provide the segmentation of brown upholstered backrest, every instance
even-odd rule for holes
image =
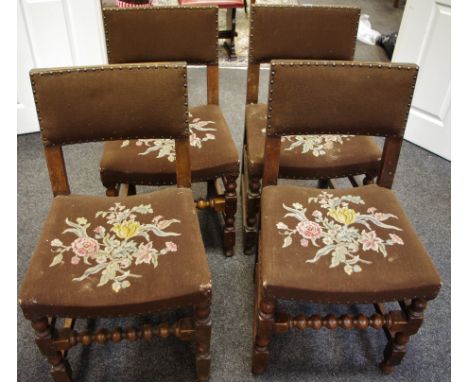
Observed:
[[[188,135],[188,111],[186,87],[186,63],[153,63],[141,65],[113,65],[94,67],[79,67],[55,69],[34,69],[30,74],[44,144],[48,146],[106,140],[150,138],[182,138]]]
[[[412,64],[352,62],[348,61],[311,61],[273,60],[271,64],[269,97],[263,178],[263,187],[277,183],[281,150],[281,135],[340,134],[377,136],[386,136],[377,183],[381,186],[391,188],[393,182],[418,71],[418,67]]]
[[[196,7],[160,7],[138,8],[103,8],[103,15],[109,63],[153,62],[158,61],[185,61],[189,64],[218,64],[218,9],[214,7],[198,6]]]
[[[390,136],[403,137],[417,75],[418,67],[412,64],[352,62],[346,61],[308,61],[274,60],[271,67],[267,134],[271,136],[308,134],[349,134],[375,136]]]
[[[251,9],[249,59],[250,63],[258,64],[275,59],[307,59],[352,60],[354,55],[357,31],[360,13],[360,9],[355,7],[319,6],[294,6],[260,5],[254,4]]]

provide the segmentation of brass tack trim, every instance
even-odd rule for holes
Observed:
[[[153,7],[131,8],[102,7],[102,11],[104,28],[106,45],[107,57],[109,61],[111,53],[109,46],[108,30],[108,26],[106,16],[106,12],[152,12],[173,11],[178,12],[182,9],[184,10],[188,9],[190,13],[191,12],[202,10],[218,9],[217,7],[208,5],[202,5],[198,6],[161,6]],[[219,32],[218,28],[219,20],[219,12],[216,12],[216,23],[214,45],[214,49],[216,58],[215,61],[203,62],[190,62],[190,64],[196,65],[200,64],[203,65],[218,65],[219,63],[218,36]]]
[[[80,72],[89,73],[93,73],[97,70],[101,70],[101,71],[117,69],[122,70],[131,70],[135,68],[141,68],[141,64],[129,64],[124,67],[121,65],[106,65],[72,68],[41,70],[30,74],[30,80],[34,97],[34,102],[36,107],[36,111],[43,143],[46,147],[52,147],[70,144],[88,143],[92,142],[121,140],[130,139],[137,139],[136,137],[126,137],[114,138],[116,137],[84,140],[64,140],[59,143],[51,142],[45,138],[43,128],[41,123],[43,120],[40,114],[39,100],[37,98],[37,85],[34,79],[35,76],[54,76]],[[186,65],[173,64],[171,65],[148,65],[144,68],[153,70],[164,69],[175,69],[186,68]],[[183,136],[189,136],[189,128],[188,121],[185,121],[187,126],[184,132]],[[163,139],[179,139],[180,136],[167,136]],[[142,136],[138,139],[153,139],[155,136]],[[188,103],[187,89],[185,85],[185,102]],[[184,112],[186,118],[188,115],[188,110],[186,106]],[[186,78],[186,69],[184,72],[184,78]],[[183,84],[187,84],[186,79]]]
[[[302,67],[304,64],[308,66],[312,65],[319,66],[329,66],[336,67],[336,62],[323,60],[313,61],[295,61],[283,60],[280,62],[271,62],[270,83],[271,84],[269,92],[271,96],[273,95],[274,79],[277,72],[273,69],[277,66],[286,67]],[[417,76],[419,70],[419,66],[406,66],[407,71],[408,70],[414,69],[416,73],[413,79],[413,83],[404,124],[400,132],[391,134],[387,133],[369,132],[363,132],[358,135],[365,136],[396,137],[403,137],[405,131],[415,87]],[[382,63],[377,64],[370,62],[357,62],[358,68],[366,67],[372,69],[380,69],[384,68],[396,70],[400,70],[403,68],[402,64]],[[283,134],[270,131],[272,127],[270,123],[267,126],[267,135],[269,136],[280,137],[286,135],[309,135],[302,132],[296,132],[292,131],[287,134]],[[356,62],[341,61],[341,67],[355,68]],[[273,99],[274,98],[270,97],[268,107],[270,112],[267,119],[272,119],[273,105],[272,107]],[[313,135],[330,134],[330,131],[316,131]],[[339,134],[352,135],[356,135],[356,132],[351,132],[342,132]]]

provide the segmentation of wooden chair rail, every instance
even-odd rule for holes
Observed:
[[[60,329],[56,330],[50,341],[52,346],[58,351],[65,351],[76,345],[80,344],[87,346],[93,343],[104,344],[110,341],[117,343],[124,340],[133,341],[141,339],[148,341],[156,337],[164,339],[170,336],[174,336],[184,341],[192,341],[195,337],[195,331],[193,319],[189,317],[185,317],[172,324],[164,323],[156,325],[151,325],[147,324],[140,328],[131,327],[125,328],[118,327],[111,329],[102,328],[92,332],[87,330],[80,332],[67,328]]]
[[[47,342],[48,349],[53,349],[54,352],[58,351],[64,353],[75,345],[81,344],[84,346],[89,346],[94,342],[100,344],[104,344],[110,341],[115,342],[119,342],[124,340],[131,341],[135,341],[141,339],[148,341],[156,337],[163,339],[173,335],[183,341],[195,341],[195,327],[194,320],[190,317],[185,317],[172,324],[164,323],[156,325],[144,325],[140,328],[131,327],[123,328],[118,327],[111,329],[102,328],[93,332],[86,330],[79,332],[66,325],[61,329],[51,329],[52,335],[48,338],[40,339],[39,342]]]
[[[378,330],[384,327],[389,328],[396,327],[400,328],[405,325],[406,321],[400,311],[393,311],[384,315],[378,314],[374,314],[369,317],[362,314],[354,316],[347,314],[342,315],[338,317],[333,314],[329,314],[325,316],[315,315],[307,317],[303,314],[298,315],[294,317],[284,312],[276,313],[275,324],[275,333],[283,333],[295,328],[301,330],[310,329],[319,330],[323,328],[333,330],[340,328],[351,330],[351,329],[362,330],[373,328]]]
[[[215,197],[207,199],[200,198],[195,201],[195,207],[202,210],[204,209],[211,208],[218,212],[223,212],[225,207],[225,201],[224,197],[220,196]]]
[[[384,352],[384,358],[379,366],[383,373],[390,374],[403,358],[406,352],[406,346],[411,336],[417,333],[423,322],[423,313],[427,305],[425,300],[416,298],[408,301],[398,301],[402,310],[393,310],[386,313],[383,303],[373,304],[377,313],[369,317],[362,314],[355,316],[345,314],[339,317],[331,314],[325,316],[313,315],[307,318],[303,314],[293,317],[286,313],[275,312],[276,300],[263,297],[257,279],[257,292],[255,309],[254,334],[254,351],[252,369],[253,374],[260,374],[265,371],[269,356],[268,345],[274,333],[284,333],[295,327],[301,330],[308,328],[316,330],[323,328],[334,330],[338,328],[363,330],[371,327],[375,329],[383,329],[387,337],[388,342]]]

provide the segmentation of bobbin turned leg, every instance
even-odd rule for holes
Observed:
[[[128,186],[128,196],[135,195],[136,195],[136,185],[132,183],[129,183]]]
[[[118,195],[119,191],[118,186],[118,184],[113,184],[109,185],[105,185],[106,189],[106,196],[113,197],[119,196]]]
[[[265,372],[267,366],[269,353],[268,348],[267,348],[274,331],[274,321],[275,301],[271,299],[260,298],[260,301],[256,301],[254,329],[254,341],[252,363],[252,373],[257,375]]]
[[[196,364],[197,380],[200,382],[204,382],[208,381],[210,373],[210,365],[211,361],[210,352],[211,328],[210,307],[210,301],[208,298],[206,301],[196,306],[194,313],[195,335],[196,357]]]
[[[257,221],[259,209],[260,197],[260,178],[253,176],[248,178],[248,188],[246,189],[245,212],[246,215],[244,223],[244,253],[247,255],[252,255],[257,241],[258,230],[257,227]],[[246,185],[244,182],[244,188]]]
[[[366,185],[373,184],[374,182],[374,180],[375,176],[371,174],[366,174],[363,180],[363,184]]]
[[[321,189],[327,189],[329,184],[328,181],[328,179],[319,179],[318,182],[318,188]]]
[[[47,317],[41,317],[41,318],[30,320],[35,333],[35,341],[40,351],[47,359],[49,363],[51,376],[55,382],[72,382],[72,374],[70,366],[66,358],[63,357],[62,352],[56,350],[53,344],[52,333],[52,328],[49,324]]]
[[[235,49],[235,38],[237,34],[236,29],[236,8],[231,8],[226,10],[226,36],[228,39],[228,41],[225,41],[223,45],[227,52],[230,59],[236,59],[237,57]]]
[[[225,256],[229,257],[233,255],[234,251],[233,249],[235,244],[235,216],[237,209],[237,195],[236,190],[237,186],[236,182],[238,175],[230,175],[225,177],[224,181],[225,191],[224,197],[225,197],[224,217],[225,223],[223,236],[223,247]]]
[[[384,359],[379,366],[384,374],[390,374],[394,369],[394,367],[400,364],[407,350],[406,346],[409,340],[410,336],[417,333],[423,321],[423,312],[427,306],[426,301],[419,299],[413,299],[410,305],[406,307],[407,324],[403,330],[394,334],[389,340],[384,353]]]

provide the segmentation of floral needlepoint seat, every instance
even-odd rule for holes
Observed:
[[[127,64],[31,70],[30,76],[44,147],[44,152],[54,197],[19,292],[19,303],[26,319],[30,321],[38,349],[47,360],[53,381],[72,382],[72,372],[67,356],[73,347],[112,342],[143,340],[173,336],[183,341],[195,342],[196,381],[207,382],[210,374],[211,304],[211,278],[191,190],[189,127],[186,91],[187,68],[185,62],[141,64]],[[122,140],[171,139],[175,141],[176,161],[176,187],[139,195],[131,195],[129,186],[120,187],[119,195],[108,197],[71,194],[62,147],[66,144]],[[100,328],[81,330],[75,327],[76,320],[155,315],[188,307],[191,313],[173,322],[113,328],[106,325]]]
[[[211,287],[210,275],[193,203],[193,196],[189,189],[166,190],[129,197],[112,198],[92,196],[57,196],[54,200],[22,287],[20,295],[22,309],[27,316],[35,316],[43,314],[74,317],[118,316],[124,307],[125,315],[141,313],[193,304],[197,299],[204,300]],[[46,277],[47,283],[41,281]]]
[[[336,178],[367,173],[377,174],[380,165],[381,151],[372,137],[347,135],[311,135],[307,136],[287,136],[282,138],[280,165],[280,177],[285,178],[312,179]],[[248,172],[250,176],[261,178],[263,169],[265,138],[265,131],[267,124],[267,104],[251,104],[246,106],[246,118],[245,125],[248,144],[246,147]]]
[[[104,184],[120,183],[124,181],[139,184],[172,184],[176,183],[175,170],[175,149],[174,140],[166,139],[141,139],[139,140],[130,140],[106,142],[101,163],[101,179]],[[205,105],[189,109],[190,150],[193,181],[203,181],[239,171],[239,157],[228,127],[220,109],[218,105]]]
[[[374,185],[354,189],[324,190],[287,186],[265,187],[262,197],[261,248],[268,248],[268,252],[259,254],[263,284],[270,294],[278,298],[340,304],[359,303],[369,303],[410,299],[417,295],[430,300],[436,296],[440,287],[440,278],[431,260],[391,190]]]

